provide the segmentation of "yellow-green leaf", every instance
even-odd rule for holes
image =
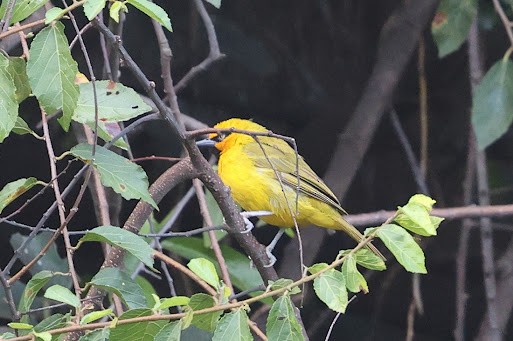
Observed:
[[[361,291],[365,293],[369,292],[367,283],[365,279],[362,274],[358,270],[356,264],[355,256],[350,254],[345,260],[342,266],[342,273],[344,277],[346,286],[348,290],[354,293],[357,293]]]
[[[339,270],[331,269],[323,273],[318,277],[314,279],[314,290],[317,296],[331,309],[337,312],[344,313],[348,304],[348,297],[344,275]]]
[[[2,190],[0,190],[0,214],[3,210],[3,209],[13,201],[38,183],[37,179],[33,177],[29,178],[23,178],[6,184]]]
[[[409,272],[425,274],[427,271],[425,267],[425,257],[423,251],[410,234],[403,228],[394,224],[386,224],[377,230],[377,235],[383,242],[386,246],[393,254],[400,264]]]

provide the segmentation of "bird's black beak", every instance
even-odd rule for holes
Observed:
[[[196,141],[196,145],[199,147],[214,147],[216,142],[210,139],[204,139],[202,140]]]

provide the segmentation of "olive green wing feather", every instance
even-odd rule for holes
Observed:
[[[274,138],[264,137],[266,138],[259,138],[260,143],[251,143],[246,145],[244,150],[253,161],[256,167],[277,171],[283,184],[295,190],[298,188],[299,192],[321,201],[333,207],[340,212],[346,214],[345,210],[341,207],[339,202],[335,195],[329,188],[306,163],[301,156],[296,157],[295,151],[284,141]],[[299,189],[298,186],[298,177],[299,179]],[[297,173],[298,169],[299,175]]]

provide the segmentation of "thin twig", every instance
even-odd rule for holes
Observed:
[[[16,2],[16,0],[8,0],[6,5],[4,14],[1,20],[0,21],[0,25],[1,31],[2,33],[7,31],[10,25],[10,23],[13,13]]]
[[[420,167],[421,173],[426,179],[428,166],[428,155],[429,147],[428,140],[429,136],[428,105],[428,101],[427,84],[425,68],[425,44],[423,36],[419,37],[418,56],[418,63],[417,61],[418,69],[419,93],[419,107],[420,129]]]
[[[24,266],[13,276],[9,279],[9,283],[13,283],[21,278],[21,276],[27,272],[46,252],[49,248],[55,241],[62,230],[71,220],[78,211],[78,206],[82,199],[90,177],[92,168],[88,165],[86,169],[88,170],[84,178],[84,181],[69,213],[66,217],[65,221],[61,225],[48,241],[47,243],[33,259]],[[23,249],[25,246],[23,242],[19,249]],[[63,191],[62,197],[64,197],[64,193]],[[29,238],[26,238],[25,241],[26,242]],[[33,230],[36,231],[36,229]]]
[[[175,95],[185,88],[192,79],[202,72],[209,68],[212,64],[218,60],[223,58],[225,56],[220,52],[216,34],[212,21],[209,16],[206,10],[202,0],[194,0],[195,5],[205,26],[206,31],[210,49],[209,54],[201,63],[191,68],[189,72],[174,86]],[[171,93],[168,95],[173,96]]]
[[[25,249],[33,238],[37,235],[48,219],[58,206],[56,201],[52,203],[52,204],[43,215],[29,235],[26,237],[19,247],[15,250],[13,255],[6,266],[3,271],[5,274],[9,273],[11,268],[19,258],[19,256]],[[89,169],[89,165],[84,165],[75,175],[71,181],[62,193],[62,198],[65,199],[66,197],[75,186],[86,170]],[[55,230],[56,235],[58,230]]]
[[[234,293],[234,290],[226,262],[222,253],[215,231],[211,230],[206,233],[208,233],[212,248],[217,261],[221,270],[223,280],[232,293]],[[203,187],[201,183],[198,179],[194,179],[193,184],[200,208],[200,212],[207,227],[208,226],[213,226],[213,222],[207,205],[205,195],[203,191]]]
[[[55,179],[52,184],[57,205],[60,222],[62,226],[61,233],[62,233],[66,249],[66,256],[68,264],[68,267],[72,280],[76,297],[79,301],[81,297],[81,288],[78,279],[73,260],[72,249],[67,227],[66,220],[65,205],[62,197],[57,177],[56,161],[48,127],[48,124],[45,111],[41,108],[41,112],[45,142],[49,160],[50,171],[53,179]],[[80,322],[81,315],[80,310],[76,308],[76,322]]]
[[[499,0],[493,0],[493,2],[495,9],[499,16],[503,24],[505,30],[507,34],[510,41],[510,45],[513,46],[513,27],[512,23],[507,16],[501,5]]]
[[[28,206],[30,203],[43,194],[46,190],[48,188],[52,185],[50,184],[56,179],[51,179],[44,187],[31,197],[26,200],[24,204],[23,204],[18,208],[14,211],[6,216],[0,218],[0,223],[1,223],[17,215],[22,212],[24,208]],[[69,168],[71,164],[74,160],[70,160],[67,165],[57,176],[57,178],[61,177],[62,175],[66,173]]]
[[[493,237],[491,223],[491,219],[487,217],[480,217],[481,229],[481,251],[483,259],[483,277],[487,306],[487,314],[490,330],[489,336],[490,340],[497,341],[502,340],[502,330],[499,326],[497,311],[496,280],[494,257]],[[482,78],[484,73],[484,62],[481,55],[480,38],[477,24],[469,38],[469,66],[471,70],[471,87],[473,96],[477,86]],[[485,151],[477,150],[475,162],[478,194],[478,200],[480,205],[489,205],[490,201],[486,155]],[[493,0],[497,10],[497,0]],[[511,34],[510,30],[506,29],[509,35]],[[498,9],[499,16],[501,14]]]
[[[146,234],[143,236],[147,237],[156,238],[189,236],[194,235],[196,230],[184,232],[168,232],[174,224],[189,201],[193,197],[194,193],[194,188],[190,188],[187,192],[171,211],[173,212],[172,216],[163,225],[159,232],[155,234]],[[132,274],[131,278],[135,278],[139,273],[146,266],[141,261]],[[151,240],[153,241],[149,244],[152,248],[156,245],[155,240]],[[203,231],[197,233],[203,233]]]
[[[450,220],[469,218],[494,217],[504,217],[513,215],[513,204],[508,205],[499,205],[479,206],[473,205],[449,208],[436,208],[432,210],[431,214],[437,216]],[[381,223],[395,211],[388,211],[382,210],[374,212],[358,214],[354,214],[343,216],[346,220],[355,226],[367,226]]]
[[[170,291],[171,298],[172,297],[177,296],[176,290],[174,285],[174,281],[167,266],[165,262],[161,260],[161,267],[168,284]],[[153,238],[153,242],[157,251],[163,253],[163,249],[161,244],[160,241],[160,237],[157,236]],[[155,234],[155,229],[154,224],[152,219],[149,219],[148,222],[150,227],[150,231]],[[177,306],[178,312],[182,312],[181,308]],[[147,268],[142,268],[145,269]]]
[[[78,40],[79,38],[79,37],[83,35],[86,31],[92,27],[92,25],[90,22],[85,25],[84,26],[74,38],[70,44],[69,46],[71,51]]]
[[[461,341],[465,340],[466,307],[468,296],[466,290],[468,247],[470,235],[470,230],[473,220],[471,219],[464,219],[462,223],[462,227],[459,235],[458,248],[456,259],[456,312],[454,335],[456,341]],[[467,154],[465,177],[462,184],[463,196],[462,200],[464,205],[468,205],[472,202],[472,198],[475,187],[475,178],[476,140],[470,122],[468,123]],[[476,44],[477,26],[477,18],[475,18],[470,28],[468,40],[468,46],[469,62],[472,58],[472,65],[475,66],[474,62],[480,58],[478,55],[480,52]],[[478,84],[482,77],[482,72],[476,67],[470,67],[469,82],[472,84]],[[470,58],[471,53],[474,57]]]
[[[17,310],[15,301],[13,295],[10,283],[8,281],[4,272],[0,268],[0,282],[4,290],[5,300],[11,312],[13,322],[14,321],[19,321],[21,316],[20,312]]]
[[[390,115],[391,122],[395,132],[399,139],[407,158],[409,166],[414,176],[415,181],[419,190],[424,194],[429,195],[429,190],[428,190],[424,175],[417,159],[406,134],[401,124],[398,116],[395,110],[391,110]]]
[[[14,27],[7,31],[0,34],[0,40],[1,40],[8,36],[23,30],[34,27],[39,25],[43,25],[45,23],[45,19],[39,19],[39,20],[15,27]]]
[[[154,251],[153,256],[163,261],[167,264],[175,268],[185,274],[193,280],[199,285],[208,293],[213,296],[217,296],[217,291],[204,281],[192,271],[178,262],[174,260],[170,257],[158,251]]]

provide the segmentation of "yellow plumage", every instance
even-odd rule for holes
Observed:
[[[362,234],[342,217],[345,212],[334,194],[299,155],[297,159],[294,151],[285,140],[266,136],[257,136],[258,142],[251,136],[238,133],[230,133],[225,136],[211,135],[210,138],[219,141],[214,145],[220,152],[218,167],[218,173],[225,184],[230,187],[233,198],[244,210],[249,211],[263,210],[272,212],[272,215],[260,217],[266,223],[284,228],[294,227],[293,215],[296,215],[296,220],[299,227],[312,224],[321,227],[343,231],[358,242],[362,240]],[[248,120],[234,118],[218,123],[214,127],[218,129],[224,129],[233,128],[255,132],[267,132],[267,128]],[[381,253],[372,245],[368,245],[370,249],[382,258]],[[299,168],[299,192],[298,183],[297,168]],[[297,201],[297,216],[296,213],[296,197]]]

